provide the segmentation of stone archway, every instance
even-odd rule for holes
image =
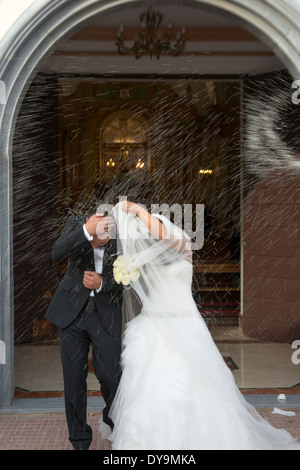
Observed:
[[[4,342],[6,351],[5,363],[0,365],[0,407],[8,406],[12,403],[14,387],[13,325],[13,284],[12,265],[13,253],[12,230],[12,142],[16,119],[25,93],[36,72],[38,66],[45,57],[51,53],[57,43],[77,30],[91,17],[97,14],[107,15],[114,10],[120,10],[131,7],[138,0],[108,0],[104,2],[97,0],[27,0],[20,3],[20,12],[16,10],[15,4],[7,2],[2,6],[11,19],[11,23],[7,22],[0,35],[0,49],[1,55],[0,78],[5,87],[5,100],[0,100],[0,123],[1,127],[0,138],[0,192],[2,213],[0,229],[1,280],[0,331],[0,339]],[[300,35],[298,27],[300,20],[300,5],[292,0],[279,0],[275,3],[266,2],[263,9],[261,1],[253,0],[246,5],[243,0],[182,0],[181,4],[196,8],[206,8],[221,11],[225,14],[232,15],[245,27],[269,44],[274,52],[282,60],[293,77],[300,78],[300,54],[299,49]],[[166,0],[162,3],[174,4],[175,2]]]

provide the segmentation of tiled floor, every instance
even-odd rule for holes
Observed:
[[[68,439],[68,435],[64,413],[45,413],[41,414],[35,413],[33,414],[22,414],[0,415],[0,450],[72,450],[72,447]],[[292,434],[296,438],[300,440],[300,412],[296,413],[296,417],[283,416],[274,414],[269,410],[261,410],[260,414],[271,423],[274,427],[284,428]],[[110,441],[102,439],[97,429],[100,413],[90,413],[87,420],[93,430],[93,439],[90,450],[111,450]]]
[[[300,365],[293,364],[292,359],[293,350],[290,344],[275,343],[259,341],[251,338],[245,338],[238,327],[228,327],[216,326],[209,329],[223,357],[229,359],[232,365],[233,373],[238,387],[244,389],[258,389],[291,388],[300,383]],[[59,341],[57,344],[43,345],[16,345],[15,350],[15,387],[31,392],[43,391],[52,392],[63,391],[63,382],[60,355]],[[88,391],[99,391],[99,384],[93,373],[88,373]]]
[[[222,355],[231,357],[238,368],[233,372],[238,388],[247,389],[288,388],[300,384],[300,364],[294,364],[292,360],[292,355],[295,351],[290,344],[266,342],[244,337],[238,327],[231,328],[225,327],[216,327],[211,330],[214,339]]]
[[[0,450],[72,450],[72,446],[68,438],[68,432],[65,419],[65,415],[62,411],[61,413],[44,413],[0,415]],[[93,430],[93,441],[90,450],[110,450],[110,441],[102,439],[100,433],[97,431],[100,412],[89,412],[87,419]]]
[[[63,404],[63,386],[59,342],[49,344],[21,345],[15,346],[15,375],[16,399],[11,407],[5,410],[0,410],[0,449],[12,449],[71,450],[73,446],[69,443]],[[293,364],[291,357],[293,352],[291,345],[285,344],[266,342],[244,337],[238,327],[222,326],[210,326],[211,333],[221,353],[231,369],[237,384],[247,398],[258,410],[266,418],[275,426],[283,427],[300,440],[300,365]],[[94,438],[91,449],[110,450],[109,440],[102,440],[97,430],[97,424],[103,405],[98,382],[91,371],[88,375],[89,404],[88,409],[88,421],[94,431]],[[284,410],[294,410],[295,416],[289,416],[273,413],[274,407]],[[286,393],[284,400],[279,399],[278,393]]]

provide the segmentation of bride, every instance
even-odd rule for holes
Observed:
[[[284,429],[276,429],[260,417],[255,408],[248,404],[237,387],[233,375],[223,360],[193,299],[191,287],[193,269],[189,237],[162,215],[151,215],[143,207],[128,201],[121,201],[113,210],[122,247],[122,255],[115,263],[114,271],[116,280],[130,285],[131,289],[125,291],[125,303],[126,323],[123,342],[122,364],[123,374],[110,413],[115,426],[109,438],[113,449],[122,450],[140,449],[145,450],[260,450],[300,449],[300,444]]]

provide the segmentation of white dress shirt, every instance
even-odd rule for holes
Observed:
[[[95,270],[98,274],[102,275],[103,264],[104,252],[105,248],[104,246],[102,247],[98,247],[94,249],[93,250],[94,254],[94,258]],[[93,240],[93,236],[90,235],[87,230],[84,224],[83,226],[83,230],[86,237],[89,241]],[[102,282],[100,286],[96,291],[97,293],[101,291],[102,286]],[[91,290],[90,296],[94,296],[94,290]]]

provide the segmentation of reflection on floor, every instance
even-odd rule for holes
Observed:
[[[226,363],[232,371],[238,387],[245,393],[277,393],[300,394],[300,365],[293,364],[292,359],[293,350],[289,344],[266,342],[245,337],[237,326],[210,325],[210,331]],[[59,341],[45,343],[15,345],[15,398],[50,397],[63,396],[63,383]],[[90,397],[99,395],[99,384],[90,367],[88,377],[88,389]]]

